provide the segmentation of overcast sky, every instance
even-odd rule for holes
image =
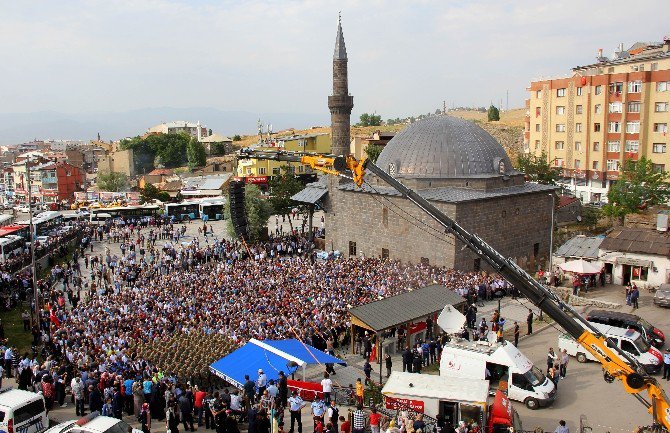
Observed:
[[[593,62],[599,47],[609,55],[620,41],[627,46],[638,40],[661,40],[669,31],[666,1],[457,1],[230,1],[182,0],[28,1],[0,0],[0,113],[54,110],[62,112],[119,111],[148,107],[212,107],[229,111],[327,113],[326,98],[331,90],[331,63],[336,31],[337,13],[341,10],[349,63],[350,92],[355,96],[354,114],[377,111],[384,118],[434,111],[445,99],[448,105],[482,106],[503,99],[509,89],[509,107],[520,107],[526,97],[525,87],[534,78],[568,74],[573,66]]]

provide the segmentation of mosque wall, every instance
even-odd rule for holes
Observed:
[[[354,252],[350,248],[355,242],[355,256],[378,257],[385,256],[408,263],[416,263],[427,260],[431,265],[451,267],[468,271],[474,270],[478,266],[485,270],[489,267],[483,263],[477,264],[477,257],[459,243],[454,246],[454,237],[444,233],[444,229],[406,199],[399,197],[388,197],[360,192],[337,190],[332,184],[326,203],[326,250],[339,250],[345,258]],[[549,255],[551,200],[545,192],[454,204],[439,202],[433,202],[442,212],[455,219],[468,230],[476,233],[505,256],[514,258],[518,264],[525,268],[545,263]]]

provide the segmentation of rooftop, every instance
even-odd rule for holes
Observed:
[[[522,185],[490,190],[481,190],[465,188],[447,187],[420,190],[415,191],[427,200],[450,203],[454,203],[484,200],[494,198],[541,192],[550,192],[556,189],[553,186],[531,183],[527,182]],[[392,196],[402,196],[398,191],[390,187],[384,187],[372,186],[365,182],[360,188],[352,183],[347,183],[339,186],[339,190],[351,191]]]
[[[619,227],[610,232],[600,245],[600,249],[619,252],[636,253],[655,255],[670,257],[670,233],[649,229],[623,227]]]
[[[424,317],[443,310],[446,305],[451,305],[458,307],[466,302],[465,299],[452,290],[440,285],[434,284],[369,303],[352,308],[348,311],[351,317],[375,332],[383,330]],[[394,314],[389,314],[390,310]]]
[[[601,236],[595,237],[587,237],[582,235],[578,235],[570,239],[558,248],[554,255],[560,257],[594,259],[594,260],[599,258],[599,249],[605,238]]]

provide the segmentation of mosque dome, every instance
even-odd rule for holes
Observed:
[[[515,173],[508,155],[498,141],[474,122],[443,115],[430,117],[411,124],[388,142],[379,156],[376,165],[394,177],[403,178],[426,179],[487,178]]]

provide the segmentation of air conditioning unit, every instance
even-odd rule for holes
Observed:
[[[663,232],[667,232],[668,230],[668,214],[662,213],[661,213],[657,215],[657,225],[656,227],[657,231]]]

